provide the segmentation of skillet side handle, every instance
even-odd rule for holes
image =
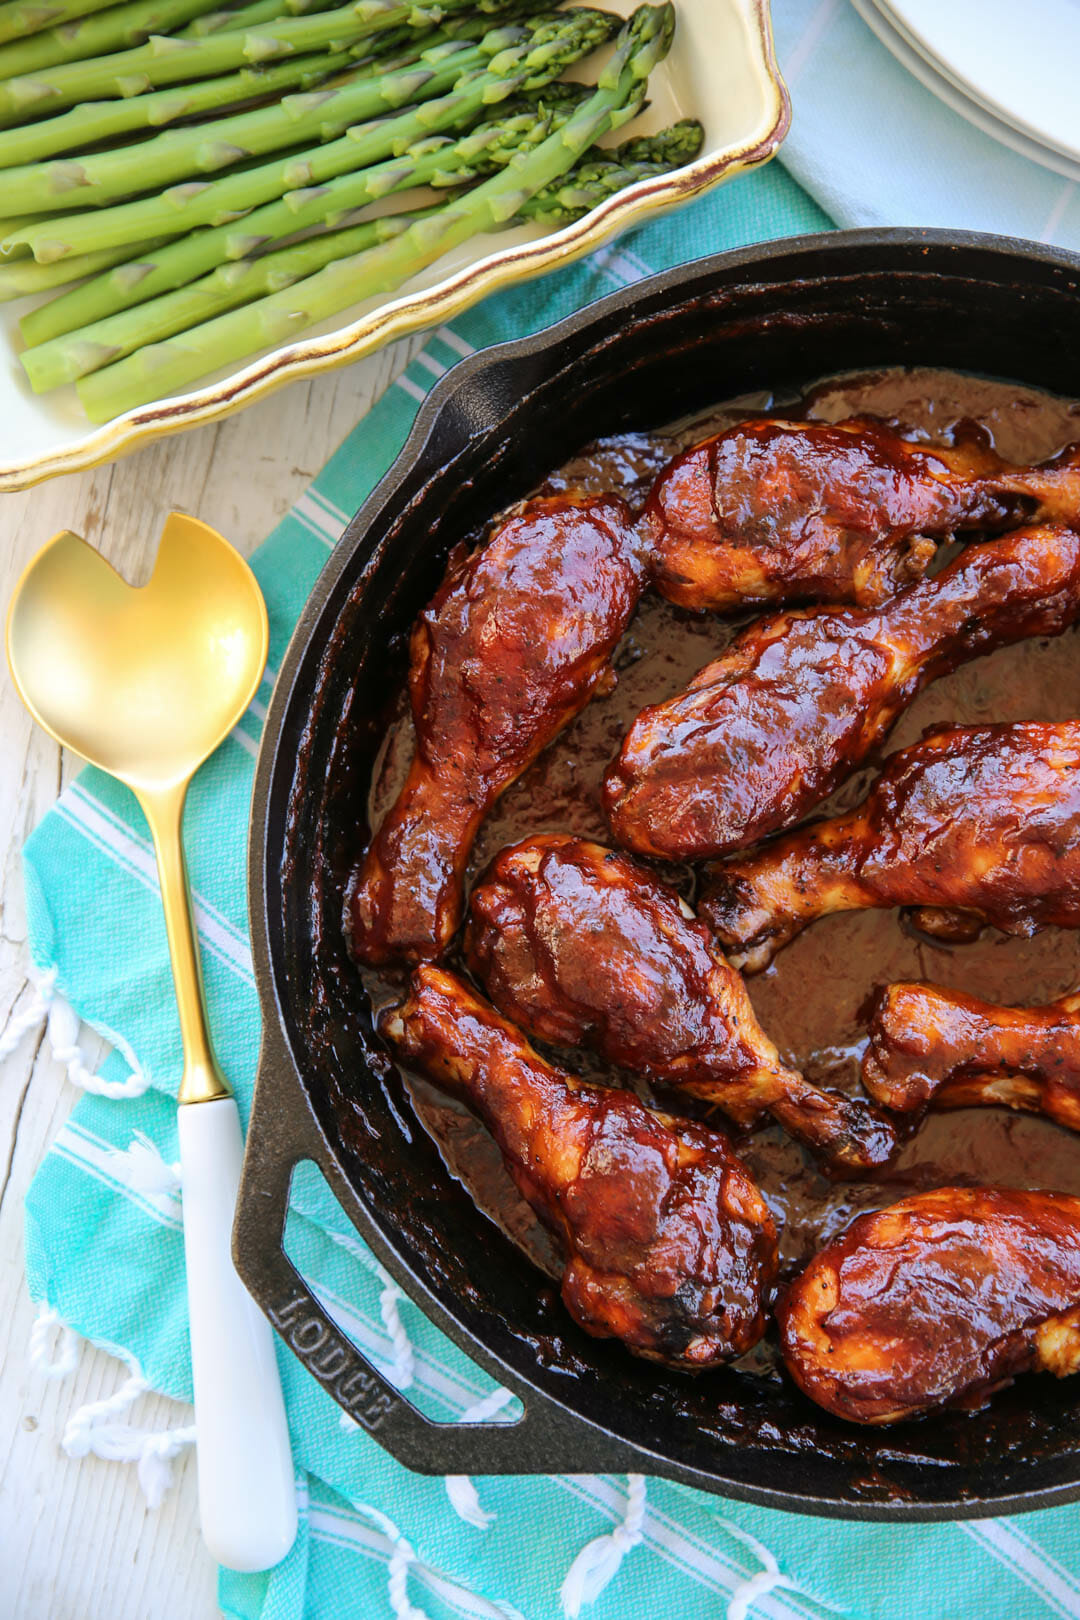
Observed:
[[[517,1423],[454,1424],[430,1421],[400,1394],[341,1331],[288,1258],[283,1246],[291,1177],[296,1165],[310,1158],[333,1184],[340,1179],[287,1056],[277,1043],[264,1037],[233,1231],[233,1257],[238,1275],[286,1344],[337,1404],[403,1465],[422,1474],[477,1474],[583,1472],[656,1471],[656,1460],[604,1432],[533,1389],[518,1387],[501,1366],[488,1369],[521,1399],[527,1410]]]
[[[284,1251],[284,1236],[292,1174],[297,1165],[307,1159],[322,1160],[316,1144],[305,1142],[298,1130],[299,1108],[292,1108],[287,1122],[276,1097],[269,1097],[265,1046],[247,1136],[247,1143],[233,1229],[233,1258],[238,1274],[286,1345],[345,1411],[372,1434],[383,1429],[403,1401],[336,1326]]]

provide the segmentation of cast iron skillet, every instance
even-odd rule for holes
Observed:
[[[348,527],[318,582],[288,649],[266,725],[255,784],[249,863],[250,916],[265,1032],[234,1241],[239,1273],[294,1352],[339,1403],[405,1465],[427,1473],[641,1471],[789,1510],[874,1519],[937,1519],[1039,1508],[1080,1497],[1080,1381],[1027,1377],[976,1416],[953,1414],[884,1430],[859,1430],[829,1418],[791,1388],[724,1371],[696,1379],[664,1372],[578,1330],[532,1268],[451,1177],[412,1111],[402,1080],[372,1032],[365,994],[345,955],[340,928],[344,874],[362,836],[365,798],[385,703],[404,670],[404,636],[437,584],[450,548],[597,435],[658,425],[751,389],[790,390],[841,370],[912,364],[973,370],[1072,395],[1080,394],[1080,257],[1017,241],[943,232],[870,231],[795,239],[700,260],[621,291],[539,335],[468,358],[432,391],[398,460]],[[524,1402],[517,1425],[433,1425],[395,1391],[334,1326],[285,1255],[282,1240],[291,1171],[312,1159],[386,1269],[456,1343]]]

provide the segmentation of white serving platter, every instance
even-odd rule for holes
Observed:
[[[370,299],[283,347],[263,352],[242,367],[210,378],[191,392],[141,407],[94,428],[88,423],[72,386],[38,397],[31,391],[18,360],[18,318],[35,302],[26,298],[0,307],[0,490],[19,489],[47,477],[93,466],[165,435],[223,417],[288,382],[350,362],[403,335],[447,321],[487,293],[567,263],[655,213],[684,202],[742,170],[771,159],[787,132],[791,108],[774,56],[767,0],[677,0],[678,24],[672,53],[651,77],[649,109],[615,138],[658,130],[685,116],[699,117],[706,131],[702,155],[679,171],[630,186],[580,220],[551,234],[529,226],[477,238],[406,283],[392,299]],[[621,15],[629,14],[635,0],[599,0]]]

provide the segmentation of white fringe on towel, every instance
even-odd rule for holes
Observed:
[[[399,1391],[411,1387],[415,1377],[415,1352],[400,1316],[399,1303],[406,1297],[375,1256],[357,1240],[346,1235],[327,1230],[326,1236],[377,1276],[382,1286],[379,1303],[380,1315],[392,1345],[393,1365],[390,1380]],[[359,1427],[344,1411],[342,1427],[350,1429]]]
[[[646,1507],[646,1483],[643,1475],[629,1473],[626,1511],[622,1522],[610,1533],[597,1538],[587,1544],[576,1557],[563,1583],[560,1594],[563,1610],[569,1620],[576,1620],[584,1606],[593,1602],[614,1577],[625,1555],[642,1541]]]
[[[394,1365],[394,1382],[397,1389],[401,1390],[409,1388],[415,1380],[415,1353],[407,1332],[402,1322],[398,1304],[406,1297],[398,1286],[380,1266],[383,1282],[379,1300],[380,1315],[393,1347]]]
[[[195,1425],[185,1425],[158,1431],[139,1429],[120,1421],[137,1399],[151,1388],[136,1359],[127,1352],[112,1351],[127,1365],[129,1376],[113,1395],[84,1405],[73,1414],[66,1425],[61,1443],[68,1456],[78,1460],[90,1453],[107,1460],[136,1463],[139,1482],[149,1506],[156,1509],[172,1482],[171,1462],[180,1451],[196,1441]]]
[[[468,1596],[470,1612],[485,1616],[490,1620],[525,1620],[521,1613],[507,1602],[490,1600],[423,1562],[392,1520],[380,1510],[356,1500],[351,1505],[356,1512],[371,1521],[389,1541],[392,1549],[388,1566],[388,1598],[396,1620],[429,1620],[428,1614],[411,1603],[406,1590],[410,1569],[423,1573],[438,1594],[451,1601],[459,1594]]]
[[[57,970],[53,967],[43,974],[30,973],[30,981],[34,987],[33,997],[25,1009],[11,1018],[0,1037],[0,1059],[10,1055],[29,1031],[47,1020],[47,1033],[53,1057],[65,1066],[68,1080],[83,1090],[114,1100],[137,1097],[146,1091],[150,1081],[136,1066],[124,1080],[106,1081],[88,1067],[79,1042],[81,1022],[74,1010],[56,988]]]
[[[94,1073],[87,1064],[78,1039],[81,1027],[79,1016],[65,999],[54,991],[51,996],[48,1017],[48,1035],[53,1057],[65,1066],[68,1080],[85,1091],[113,1100],[131,1099],[141,1095],[149,1088],[149,1079],[135,1067],[124,1080],[108,1081]]]
[[[764,1566],[761,1571],[741,1582],[732,1594],[726,1610],[726,1620],[748,1620],[749,1613],[757,1599],[779,1588],[799,1590],[795,1582],[783,1575],[772,1551],[749,1533],[726,1519],[717,1520],[728,1533],[752,1550]]]
[[[78,1365],[80,1340],[78,1335],[64,1323],[55,1309],[47,1303],[42,1303],[32,1326],[29,1341],[29,1357],[32,1366],[46,1378],[58,1380],[70,1375]]]
[[[181,1168],[179,1162],[166,1162],[156,1143],[143,1131],[135,1130],[127,1150],[113,1149],[109,1155],[116,1178],[134,1191],[148,1195],[163,1195],[167,1197],[178,1197],[181,1191]]]
[[[392,1544],[393,1548],[388,1565],[388,1597],[396,1620],[429,1620],[428,1614],[411,1604],[406,1591],[409,1567],[418,1560],[414,1549],[390,1518],[372,1506],[355,1501],[351,1504],[359,1514],[371,1520]]]
[[[497,1516],[483,1508],[471,1478],[466,1475],[444,1476],[445,1487],[451,1504],[462,1519],[479,1530],[487,1530]],[[514,1398],[510,1390],[499,1387],[465,1410],[457,1421],[463,1424],[486,1422]]]

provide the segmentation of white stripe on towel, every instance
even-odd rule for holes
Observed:
[[[416,401],[422,403],[426,398],[426,391],[403,372],[395,380],[397,384],[407,394]]]
[[[331,513],[323,502],[314,498],[315,492],[310,490],[299,496],[292,509],[292,513],[309,526],[326,542],[332,545],[340,538],[347,520],[337,512]]]
[[[152,843],[137,833],[98,800],[77,780],[58,802],[57,807],[62,815],[139,880],[149,891],[158,892],[157,870]],[[197,932],[205,946],[254,987],[252,957],[246,937],[198,891],[193,889],[192,896]]]
[[[475,347],[448,326],[442,326],[436,329],[435,335],[462,357],[468,357],[476,352]]]
[[[1051,1611],[1072,1620],[1080,1616],[1080,1583],[1077,1578],[1036,1544],[1009,1519],[966,1521],[957,1527],[977,1542],[1039,1596]]]

